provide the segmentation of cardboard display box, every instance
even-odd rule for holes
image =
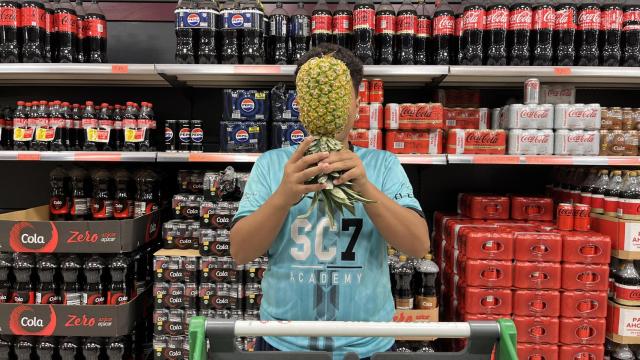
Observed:
[[[627,220],[605,215],[595,214],[591,214],[591,226],[593,230],[602,234],[607,235],[611,238],[612,250],[612,256],[623,259],[640,259],[640,221]]]
[[[626,344],[640,344],[640,307],[633,307],[621,305],[611,301],[608,301],[608,312],[606,332],[607,337],[617,343]]]
[[[157,239],[161,229],[160,223],[161,211],[157,211],[134,219],[118,220],[83,221],[49,221],[49,214],[47,205],[0,215],[0,252],[60,253],[118,253],[134,251],[143,245]]]

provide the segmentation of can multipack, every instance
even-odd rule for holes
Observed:
[[[349,140],[352,145],[364,148],[368,148],[382,150],[383,148],[383,138],[382,131],[375,129],[352,129],[349,134]]]
[[[508,154],[513,155],[553,155],[554,147],[554,137],[553,130],[533,130],[511,129],[509,130],[508,145]]]
[[[542,197],[512,196],[511,199],[511,218],[515,220],[544,221],[552,221],[554,214],[554,206],[552,198]]]
[[[383,125],[383,118],[384,112],[382,104],[378,103],[361,103],[359,106],[359,113],[357,118],[354,124],[354,128],[367,129],[382,129]]]
[[[271,119],[274,121],[287,122],[292,121],[294,122],[299,121],[299,107],[297,99],[297,94],[295,90],[285,90],[283,85],[275,86],[271,91],[271,96],[270,100],[271,106]]]
[[[448,129],[490,129],[489,118],[489,108],[444,108],[445,128]]]
[[[599,130],[601,127],[601,108],[600,104],[577,104],[573,105],[565,104],[559,104],[555,106],[554,125],[554,129],[590,130]]]
[[[552,129],[554,120],[554,107],[550,104],[532,104],[528,105],[520,104],[509,105],[505,127],[509,129]]]
[[[267,150],[267,123],[263,121],[250,121],[246,122],[234,121],[220,121],[220,146],[222,152],[263,152]]]
[[[555,105],[560,104],[574,104],[575,102],[576,90],[575,86],[569,85],[542,85],[540,92],[540,102],[546,104],[551,104]]]
[[[385,105],[384,114],[384,124],[385,129],[394,130],[421,130],[440,129],[444,128],[444,109],[442,104],[438,103],[399,104],[393,103],[389,103]]]
[[[633,130],[629,130],[625,131],[621,130],[600,130],[600,156],[638,156],[638,148],[640,137],[639,131]]]
[[[510,199],[505,196],[483,195],[463,193],[458,196],[458,212],[463,215],[467,216],[474,219],[509,219],[510,209]]]
[[[223,120],[228,121],[265,121],[269,120],[270,109],[269,102],[269,92],[265,90],[224,89],[223,93],[224,97],[224,105]]]
[[[273,122],[271,125],[271,148],[281,148],[293,146],[300,144],[308,134],[301,122]]]
[[[506,154],[507,133],[503,130],[483,130],[461,129],[452,129],[448,131],[447,142],[447,154]]]
[[[578,156],[582,155],[589,156],[597,156],[600,151],[600,135],[599,131],[570,130],[563,129],[555,131],[554,152],[555,155],[569,155]]]
[[[399,131],[387,131],[385,137],[385,149],[395,154],[441,154],[443,151],[443,130],[438,129],[425,132]]]

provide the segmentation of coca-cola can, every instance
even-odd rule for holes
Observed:
[[[554,110],[553,105],[548,104],[534,105],[513,104],[509,106],[508,115],[508,119],[506,127],[510,129],[549,129],[553,128],[554,116]]]
[[[569,231],[574,229],[574,205],[567,203],[560,203],[557,208],[557,226],[559,230]]]
[[[496,130],[496,129],[500,129],[500,123],[501,111],[502,113],[501,108],[494,108],[493,110],[492,108],[491,123],[491,129]]]
[[[539,79],[532,78],[526,80],[524,84],[524,103],[527,105],[534,104],[538,104],[540,99],[540,83]]]
[[[589,156],[596,156],[599,154],[600,144],[600,135],[599,131],[594,131],[572,130],[560,129],[562,130],[556,130],[554,144],[554,155],[569,155],[578,156],[582,155]]]
[[[541,85],[541,89],[540,102],[547,104],[574,104],[576,91],[575,86],[569,85]]]
[[[554,127],[556,129],[589,130],[599,130],[601,126],[602,112],[599,104],[578,104],[572,105],[564,104],[560,104],[555,106]]]
[[[479,128],[480,130],[484,130],[491,129],[490,125],[489,110],[488,108],[480,108],[478,109],[479,113]]]
[[[388,103],[385,107],[384,119],[385,123],[385,129],[394,130],[400,129],[400,125],[399,114],[400,113],[399,104],[395,103]]]
[[[574,223],[573,230],[578,231],[590,231],[590,218],[591,206],[584,204],[574,204]]]
[[[361,103],[368,103],[370,100],[370,92],[369,81],[366,79],[362,79],[362,80],[359,87],[358,95]]]
[[[383,103],[384,101],[384,85],[382,80],[380,79],[373,79],[370,81],[369,90],[369,101],[373,103]]]
[[[554,150],[554,138],[552,130],[531,130],[511,129],[509,130],[508,145],[508,154],[513,155],[552,155]]]

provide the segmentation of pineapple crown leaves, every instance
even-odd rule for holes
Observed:
[[[329,54],[321,57],[312,58],[300,67],[296,80],[296,88],[301,122],[312,135],[323,137],[333,137],[345,128],[348,121],[350,107],[354,90],[352,84],[350,72],[346,64],[340,60],[335,58]]]

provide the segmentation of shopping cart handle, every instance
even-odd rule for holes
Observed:
[[[206,318],[201,316],[195,316],[190,319],[189,326],[189,357],[191,360],[196,359],[206,359],[207,350],[206,345]]]

